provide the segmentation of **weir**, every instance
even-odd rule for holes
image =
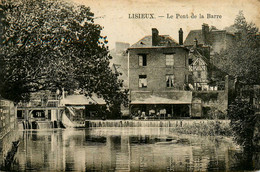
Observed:
[[[52,121],[37,121],[38,127],[38,129],[47,129],[54,128],[54,125]]]
[[[47,129],[58,128],[58,124],[57,121],[22,121],[22,122],[18,124],[18,128],[19,130],[28,129]]]
[[[87,121],[85,122],[85,126],[86,128],[91,127],[174,127],[180,125],[182,125],[182,122],[180,121],[174,120],[176,121],[142,121],[124,120],[107,120],[103,121],[99,120],[90,120],[92,121]]]
[[[205,123],[207,123],[211,121],[214,122],[214,120],[191,120],[193,119],[187,120],[183,120],[179,119],[181,120],[166,120],[148,121],[124,120],[86,120],[85,122],[85,126],[86,128],[95,127],[181,127],[184,125],[199,125]],[[224,119],[222,122],[225,122],[225,121]],[[228,122],[230,121],[226,121],[226,122]]]

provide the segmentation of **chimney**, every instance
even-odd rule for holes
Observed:
[[[183,45],[183,32],[182,28],[180,28],[179,33],[179,45]]]
[[[209,41],[210,43],[209,38],[209,28],[208,24],[203,23],[202,28],[202,34],[203,42],[205,45],[209,45]]]
[[[159,32],[156,28],[152,28],[152,46],[157,46],[159,42]]]

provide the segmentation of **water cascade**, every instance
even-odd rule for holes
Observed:
[[[182,120],[174,120],[168,121],[170,120],[156,121],[143,121],[125,120],[107,120],[103,121],[99,120],[89,120],[85,122],[85,124],[86,128],[91,127],[175,127],[180,125],[181,127],[182,123]]]
[[[53,128],[53,122],[51,121],[37,121],[38,127],[38,129],[48,129]]]
[[[199,120],[187,119],[185,120],[179,119],[175,120],[158,120],[156,121],[150,120],[145,121],[145,120],[102,120],[86,120],[85,122],[85,126],[86,128],[105,127],[174,127],[193,126],[199,126],[205,124],[211,123],[215,123],[217,121],[211,120]],[[222,120],[221,124],[222,123],[225,124],[225,123],[229,124],[229,120]]]
[[[22,123],[18,125],[20,130],[25,129],[44,129],[59,128],[58,122],[56,121],[22,121]]]

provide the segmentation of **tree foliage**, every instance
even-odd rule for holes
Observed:
[[[236,98],[229,107],[228,112],[230,120],[231,118],[231,122],[230,124],[234,133],[235,133],[235,138],[236,142],[245,148],[245,149],[249,149],[253,150],[255,146],[253,143],[254,137],[255,126],[257,122],[257,116],[253,107],[254,106],[247,101],[246,101],[240,98]]]
[[[234,133],[235,139],[246,151],[251,151],[255,149],[257,145],[254,143],[258,142],[254,136],[255,134],[256,126],[259,120],[257,117],[256,110],[253,103],[253,98],[254,92],[253,85],[260,84],[259,75],[260,77],[260,41],[259,30],[254,23],[248,23],[245,18],[242,11],[240,11],[235,20],[233,25],[228,28],[228,30],[233,32],[235,36],[235,40],[232,45],[228,49],[224,50],[219,54],[215,56],[218,62],[217,64],[219,68],[220,68],[226,72],[230,75],[236,78],[235,90],[231,90],[232,94],[228,93],[231,98],[230,104],[228,110],[228,114],[231,121],[231,126]],[[248,93],[250,94],[243,94]]]
[[[118,74],[113,73],[109,66],[109,61],[112,57],[109,54],[106,37],[101,36],[102,27],[94,22],[94,16],[89,7],[83,6],[77,6],[58,0],[2,0],[0,8],[2,13],[1,23],[4,27],[2,37],[1,48],[1,69],[0,94],[4,97],[17,102],[21,100],[28,100],[31,92],[42,90],[55,90],[58,88],[64,88],[68,90],[82,89],[89,95],[96,93],[104,98],[109,106],[122,103],[127,104],[127,90],[122,91],[122,81],[118,79]]]
[[[229,74],[240,79],[240,81],[250,84],[254,84],[259,83],[260,69],[260,41],[259,30],[254,23],[248,23],[245,18],[242,11],[240,11],[235,20],[234,24],[230,27],[236,36],[234,43],[228,49],[224,50],[219,54],[215,56],[217,63],[216,64],[219,68],[223,70]]]

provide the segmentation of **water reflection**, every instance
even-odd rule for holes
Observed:
[[[170,132],[168,128],[94,128],[96,129],[78,130],[51,130],[41,131],[39,130],[19,132],[20,142],[19,148],[16,156],[16,160],[13,165],[13,170],[19,170],[64,171],[133,171],[202,171],[211,170],[216,171],[243,170],[243,167],[238,156],[240,151],[236,145],[230,139],[221,137],[214,138],[185,135],[178,135]]]

